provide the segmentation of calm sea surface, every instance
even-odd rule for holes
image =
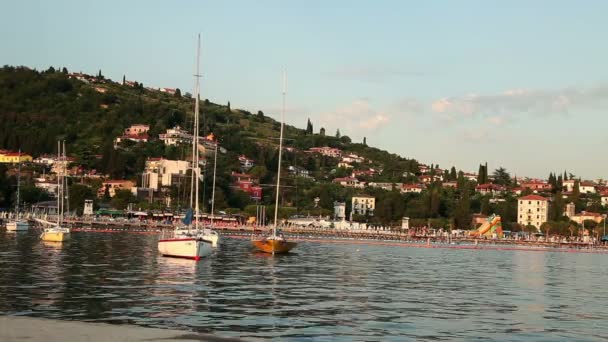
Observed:
[[[425,249],[388,246],[301,242],[293,254],[274,257],[253,252],[247,240],[224,239],[224,245],[209,258],[199,262],[158,257],[156,249],[157,235],[90,233],[72,233],[72,240],[62,245],[41,242],[34,233],[17,235],[0,232],[0,314],[21,315],[100,322],[121,323],[213,333],[222,336],[239,336],[246,340],[317,341],[498,340],[524,341],[539,340],[547,341],[604,340],[608,338],[608,255],[523,251]]]

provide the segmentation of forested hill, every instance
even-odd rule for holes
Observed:
[[[185,152],[165,147],[158,139],[158,134],[177,125],[188,128],[192,126],[193,100],[184,91],[172,95],[148,88],[143,84],[135,82],[115,82],[104,78],[100,73],[95,76],[86,76],[86,80],[77,79],[80,74],[71,74],[64,68],[38,71],[23,67],[4,66],[0,71],[0,149],[21,150],[34,156],[55,152],[57,139],[65,139],[68,147],[68,154],[75,156],[80,164],[119,177],[129,178],[141,171],[146,157],[180,158]],[[254,113],[230,108],[230,104],[220,105],[202,99],[201,104],[202,121],[201,134],[213,132],[228,151],[224,166],[229,169],[238,165],[236,156],[242,154],[254,159],[259,164],[275,165],[270,160],[275,159],[277,139],[279,132],[279,123],[261,112]],[[295,147],[295,151],[302,151],[312,147],[329,146],[356,153],[373,161],[373,166],[383,168],[386,181],[400,181],[404,172],[417,172],[418,162],[358,143],[352,143],[348,136],[335,137],[313,132],[310,126],[305,130],[286,125],[285,145]],[[128,150],[116,151],[112,148],[113,139],[122,134],[123,130],[132,124],[149,124],[151,141],[143,146],[137,146]],[[322,160],[310,160],[303,157],[298,164],[320,174],[336,167],[329,162]],[[272,168],[268,167],[268,174],[272,176]],[[297,158],[288,154],[285,159]],[[101,162],[95,156],[103,155]],[[302,125],[307,122],[303,116]]]
[[[178,125],[188,128],[192,126],[193,101],[186,92],[172,95],[148,88],[137,82],[132,86],[106,79],[100,74],[94,77],[89,76],[89,82],[78,80],[65,69],[59,70],[52,68],[42,72],[23,67],[4,66],[0,71],[0,148],[12,150],[20,149],[34,156],[47,153],[54,153],[57,139],[65,139],[71,155],[81,158],[86,165],[90,156],[108,153],[113,139],[121,134],[125,128],[133,124],[150,124],[150,138],[156,138],[168,128]],[[276,146],[279,133],[279,123],[261,112],[254,113],[230,108],[230,103],[221,106],[202,99],[201,104],[202,121],[201,134],[213,132],[228,151],[256,158],[260,152],[260,146]],[[358,153],[365,157],[404,171],[416,171],[418,163],[375,148],[352,142],[348,136],[328,136],[286,125],[285,145],[304,150],[313,147],[328,146]],[[143,157],[151,156],[160,157],[169,152],[155,144],[153,139],[152,146],[141,151]],[[306,118],[302,118],[302,124],[306,124]]]

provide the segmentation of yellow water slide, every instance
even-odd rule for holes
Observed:
[[[500,216],[493,215],[476,230],[471,231],[468,235],[475,236],[490,236],[496,232],[500,237],[502,234],[501,220]]]

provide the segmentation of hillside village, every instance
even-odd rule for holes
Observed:
[[[14,200],[15,173],[20,165],[24,184],[23,204],[31,210],[50,210],[57,190],[56,175],[64,171],[70,179],[71,208],[81,214],[85,200],[93,200],[98,213],[124,211],[151,213],[163,217],[168,213],[176,214],[188,207],[191,165],[186,157],[193,146],[189,106],[193,101],[189,93],[182,94],[179,89],[145,87],[137,81],[114,82],[101,76],[55,70],[39,72],[23,68],[4,67],[0,87],[0,112],[14,127],[0,126],[0,132],[7,132],[0,142],[0,206],[10,210]],[[399,227],[406,216],[412,227],[431,227],[449,229],[469,229],[480,224],[491,214],[500,214],[508,230],[547,231],[551,229],[566,232],[584,225],[591,230],[603,222],[608,205],[608,182],[601,180],[585,180],[567,172],[551,173],[547,179],[511,176],[502,166],[490,173],[487,164],[479,165],[477,172],[469,172],[404,158],[368,146],[366,141],[354,144],[348,136],[326,135],[324,127],[315,132],[309,119],[305,130],[288,126],[282,173],[286,185],[281,191],[280,217],[323,216],[333,219]],[[196,145],[204,157],[204,210],[209,211],[213,157],[218,151],[218,185],[215,206],[223,216],[245,219],[255,215],[258,205],[272,207],[277,160],[276,141],[278,123],[260,112],[254,114],[217,105],[203,100],[204,128]],[[86,109],[97,121],[67,117],[67,122],[74,122],[76,133],[62,132],[62,126],[52,128],[57,134],[40,141],[24,138],[34,124],[26,122],[38,116],[38,109],[20,108],[12,103],[7,89],[28,86],[10,83],[17,77],[48,81],[49,96],[60,99],[75,91],[76,98],[91,97]],[[66,140],[68,157],[54,157],[52,140]],[[123,113],[132,98],[141,115],[117,116],[109,112]],[[94,136],[86,136],[88,125],[103,125],[94,129]],[[57,108],[56,116],[79,115]]]

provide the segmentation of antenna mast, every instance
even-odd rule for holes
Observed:
[[[274,220],[273,233],[273,237],[275,237],[277,228],[278,220],[279,190],[280,192],[280,174],[281,170],[282,150],[283,133],[284,125],[285,100],[286,94],[286,73],[287,72],[283,71],[283,83],[282,98],[281,121],[280,131],[279,148],[278,162],[277,181],[276,191],[275,206]]]
[[[193,138],[194,169],[193,170],[195,174],[193,178],[195,182],[194,196],[195,202],[195,230],[198,230],[199,202],[199,180],[200,176],[199,153],[198,147],[199,137],[199,107],[200,85],[200,78],[201,76],[199,71],[200,57],[200,32],[198,36],[197,52],[196,71],[195,77],[196,81],[195,93],[195,126]]]

